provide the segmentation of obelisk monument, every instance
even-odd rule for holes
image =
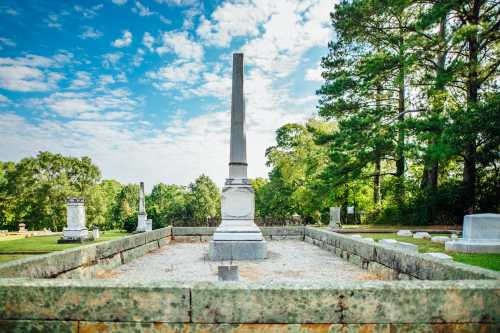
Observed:
[[[243,89],[243,53],[234,53],[233,59],[231,118],[229,177],[226,181],[222,191],[221,210],[222,222],[215,232],[209,246],[209,260],[243,260],[264,259],[267,253],[265,241],[260,230],[254,222],[255,201],[253,189],[248,180],[247,175],[246,143],[245,130],[245,109]]]
[[[136,232],[142,232],[147,231],[147,224],[146,226],[147,221],[147,217],[145,209],[145,201],[144,186],[144,182],[140,182],[139,197],[139,203],[138,222]]]

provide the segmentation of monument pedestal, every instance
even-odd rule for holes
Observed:
[[[500,253],[500,214],[473,214],[464,216],[463,234],[463,238],[458,240],[445,241],[445,249],[448,251],[470,253]]]
[[[70,198],[67,202],[67,227],[63,229],[63,237],[57,241],[60,243],[80,243],[88,240],[88,230],[86,227],[86,220],[85,213],[84,200],[77,198]]]
[[[214,261],[223,260],[257,260],[266,258],[267,250],[266,243],[261,231],[254,222],[254,190],[245,178],[238,181],[232,179],[228,179],[222,193],[221,211],[222,215],[222,224],[217,228],[209,245],[209,259]]]
[[[147,215],[145,214],[139,214],[138,217],[138,222],[136,230],[135,233],[143,232],[147,231]]]

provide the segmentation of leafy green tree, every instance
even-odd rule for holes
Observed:
[[[146,197],[146,207],[148,215],[152,219],[155,228],[167,226],[178,221],[184,221],[187,217],[187,203],[189,199],[187,191],[185,187],[176,185],[170,185],[159,183],[154,186],[150,195]]]
[[[114,206],[112,215],[113,217],[113,222],[112,229],[124,229],[125,221],[130,220],[133,216],[137,216],[139,208],[139,184],[128,184],[123,186],[119,192],[116,197],[116,201]]]
[[[206,175],[200,175],[194,182],[189,185],[189,192],[187,207],[188,215],[191,221],[195,225],[201,225],[206,224],[211,220],[220,220],[220,206],[221,202],[220,191],[214,182]]]

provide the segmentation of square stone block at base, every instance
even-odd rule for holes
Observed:
[[[214,241],[212,240],[209,245],[209,259],[213,261],[230,260],[261,260],[266,258],[267,254],[267,247],[265,241]]]
[[[76,230],[70,229],[65,228],[63,231],[63,237],[57,241],[59,242],[57,243],[74,243],[83,242],[88,240],[88,229],[85,228]]]
[[[500,253],[500,241],[470,241],[461,239],[454,241],[447,241],[445,244],[445,250],[453,252],[474,253]]]

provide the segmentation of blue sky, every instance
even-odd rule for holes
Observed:
[[[287,122],[301,122],[314,115],[317,98],[314,91],[321,85],[319,62],[332,36],[329,18],[334,2],[321,0],[307,1],[278,0],[230,1],[155,0],[47,1],[0,1],[0,160],[17,160],[44,150],[75,156],[90,156],[101,169],[105,178],[114,178],[124,182],[145,181],[148,189],[156,182],[186,184],[202,173],[210,175],[220,186],[227,175],[232,52],[245,53],[245,88],[249,177],[267,176],[264,152],[267,147],[274,144],[274,131]]]

